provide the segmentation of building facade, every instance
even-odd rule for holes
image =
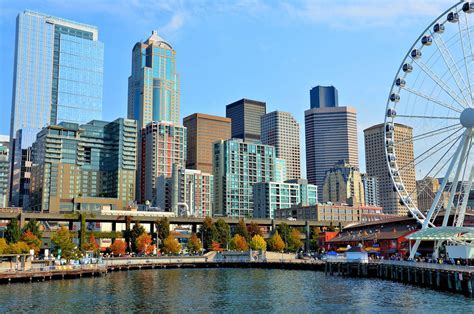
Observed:
[[[359,167],[358,154],[357,125],[357,120],[356,109],[349,107],[325,107],[321,108],[315,108],[305,111],[305,131],[306,153],[306,162],[307,178],[310,183],[323,186],[326,171],[333,167],[335,163],[340,160],[344,160],[355,167]]]
[[[300,132],[299,125],[292,115],[290,113],[278,111],[273,111],[273,112],[266,114],[261,117],[261,140],[263,144],[275,146],[276,157],[286,160],[287,179],[297,179],[301,178],[300,161]]]
[[[8,189],[9,167],[9,136],[0,135],[0,208],[7,207],[8,205]]]
[[[359,169],[350,165],[343,160],[341,160],[335,164],[333,168],[329,169],[326,173],[323,187],[322,196],[323,202],[344,203],[351,205],[365,205],[365,198],[364,187]]]
[[[261,139],[261,116],[266,115],[266,103],[264,102],[247,99],[244,98],[226,106],[226,117],[231,119],[231,137],[242,139],[247,142],[259,142]]]
[[[288,180],[287,169],[287,163],[285,159],[279,158],[275,158],[275,168],[274,166],[275,171],[274,178],[275,178],[275,182],[284,182]]]
[[[236,139],[220,141],[214,144],[214,200],[214,215],[220,216],[239,217],[252,217],[254,207],[253,188],[253,184],[260,182],[270,182],[274,181],[275,153],[274,147],[266,145],[246,142]]]
[[[143,128],[153,121],[166,121],[171,122],[177,125],[180,123],[180,100],[179,79],[176,69],[176,52],[169,43],[158,36],[157,31],[153,31],[151,36],[144,42],[139,42],[134,45],[132,52],[132,73],[128,80],[128,118],[137,120],[139,129]]]
[[[187,131],[187,149],[186,168],[191,169],[200,170],[205,173],[212,173],[213,147],[213,143],[220,140],[231,139],[231,119],[222,117],[198,113],[195,113],[183,119],[183,124]]]
[[[283,208],[289,208],[295,205],[305,206],[314,205],[318,202],[317,195],[317,187],[314,185],[308,184],[306,180],[300,179],[298,180],[294,180],[293,183],[288,182],[261,182],[253,185],[254,201],[254,217],[259,218],[266,218],[275,219],[275,210]]]
[[[138,166],[138,175],[137,180],[139,183],[137,200],[138,198],[139,203],[144,204],[148,201],[157,205],[156,190],[157,192],[157,180],[161,175],[169,179],[172,175],[173,165],[177,164],[181,167],[185,167],[186,153],[186,127],[163,121],[159,122],[152,121],[141,130]]]
[[[364,188],[365,198],[365,204],[368,206],[380,206],[378,181],[377,177],[369,176],[366,174],[362,174],[362,179]]]
[[[338,93],[337,89],[333,86],[316,86],[310,90],[310,108],[325,108],[338,107]]]
[[[82,124],[92,120],[102,118],[104,45],[98,41],[98,31],[97,27],[67,20],[31,11],[24,11],[18,15],[16,27],[15,57],[10,131],[11,159],[11,177],[17,176],[17,184],[10,183],[12,206],[25,206],[28,201],[28,188],[30,172],[21,167],[31,163],[31,159],[21,160],[32,156],[27,150],[32,144],[38,131],[45,126],[54,125],[62,121]],[[20,129],[23,137],[19,139],[16,134]],[[24,135],[33,132],[33,137]]]
[[[403,215],[407,215],[408,209],[400,203],[399,195],[394,190],[393,184],[386,161],[385,150],[384,124],[379,124],[364,130],[365,145],[366,165],[367,175],[378,177],[379,188],[380,206],[383,207],[386,214]],[[408,126],[399,124],[395,124],[394,131],[394,142],[403,141],[404,145],[396,145],[395,150],[398,168],[405,170],[400,175],[407,191],[413,192],[411,197],[416,204],[417,198],[415,168],[412,162],[414,158],[413,142],[410,140],[413,136],[412,128]]]
[[[439,190],[441,185],[438,179],[432,177],[428,177],[423,180],[416,180],[417,194],[417,199],[418,209],[423,212],[427,212],[431,207],[434,199],[436,195]],[[447,207],[450,193],[446,189],[442,194],[440,201],[438,202],[438,206]]]
[[[126,209],[135,198],[136,158],[135,154],[137,135],[136,120],[118,119],[112,122],[108,122],[95,120],[83,125],[79,125],[75,123],[62,122],[58,125],[48,126],[38,133],[36,141],[33,146],[34,163],[32,167],[30,210],[54,213],[67,213],[77,210]]]

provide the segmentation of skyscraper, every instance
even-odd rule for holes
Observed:
[[[176,71],[176,53],[172,46],[159,36],[158,37],[157,31],[153,31],[151,36],[144,42],[139,42],[134,45],[132,52],[132,73],[128,80],[128,118],[137,120],[139,129],[143,128],[152,121],[166,121],[171,122],[177,125],[180,123],[180,96],[178,75]]]
[[[9,166],[9,136],[0,135],[0,208],[8,206],[8,188]]]
[[[231,119],[222,117],[198,113],[195,113],[183,119],[183,124],[187,131],[187,149],[186,168],[190,169],[201,170],[202,172],[212,174],[213,170],[212,162],[213,160],[213,143],[220,140],[225,140],[231,138]]]
[[[288,179],[297,179],[301,178],[300,163],[300,141],[299,124],[290,113],[278,111],[273,111],[273,112],[263,115],[261,119],[261,140],[263,144],[275,146],[276,157],[286,160],[286,170]]]
[[[365,196],[363,182],[358,168],[354,167],[342,160],[333,165],[335,166],[327,171],[323,187],[323,202],[344,203],[355,206],[359,205],[364,206],[365,204]]]
[[[249,142],[259,142],[261,138],[261,116],[266,113],[266,103],[258,101],[247,99],[244,98],[226,106],[226,117],[231,118],[232,132],[231,131],[232,138],[239,138]]]
[[[21,146],[16,144],[16,135],[19,130],[25,130],[22,134],[36,132],[48,125],[53,125],[63,121],[82,124],[92,120],[102,118],[103,70],[103,58],[104,48],[102,43],[98,41],[98,31],[97,27],[67,20],[31,11],[24,11],[18,15],[16,29],[15,57],[10,135],[11,143],[11,162],[18,159],[18,154],[28,156],[27,152],[21,150],[32,145],[31,136],[25,136],[22,140]],[[20,185],[14,186],[10,182],[13,205],[23,206],[13,200],[23,199],[28,190],[20,191]],[[28,173],[16,167],[32,161],[24,160],[13,165],[11,174],[23,172],[23,180],[29,181]]]
[[[324,107],[310,109],[305,111],[305,130],[307,178],[309,183],[323,186],[326,171],[333,167],[335,163],[342,159],[354,167],[359,167],[358,156],[357,123],[356,109],[349,107]]]
[[[332,86],[316,86],[310,90],[310,108],[323,108],[338,107],[338,92],[336,88]]]
[[[378,178],[376,177],[370,176],[366,174],[362,174],[362,179],[364,187],[365,198],[365,202],[366,206],[379,206],[380,201],[379,192],[379,187]]]
[[[379,124],[364,130],[366,163],[366,167],[367,175],[378,177],[380,204],[386,214],[406,215],[408,211],[406,207],[400,204],[400,200],[398,194],[394,190],[393,184],[386,161],[385,150],[384,124]],[[397,164],[400,169],[404,169],[400,175],[407,191],[413,192],[410,196],[416,204],[417,197],[415,173],[415,168],[412,162],[414,158],[413,142],[406,140],[413,137],[413,131],[411,127],[400,124],[395,124],[394,131],[394,141],[403,141],[403,145],[395,145],[395,152],[397,159]]]

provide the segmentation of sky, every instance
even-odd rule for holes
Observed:
[[[119,117],[126,117],[127,103],[127,82],[131,69],[131,51],[136,42],[147,39],[155,29],[177,51],[177,70],[180,76],[181,106],[181,118],[196,112],[225,116],[225,105],[244,97],[267,102],[267,112],[278,110],[291,112],[300,123],[302,144],[302,161],[304,165],[304,111],[309,109],[309,90],[316,85],[333,85],[339,90],[339,106],[354,106],[358,113],[359,154],[361,171],[365,171],[363,136],[363,130],[375,124],[383,122],[387,98],[395,75],[409,48],[428,25],[457,1],[439,0],[400,0],[396,1],[380,0],[309,0],[293,1],[261,0],[187,0],[67,0],[0,0],[0,134],[9,134],[15,38],[15,21],[18,13],[27,9],[97,26],[99,30],[99,40],[105,44],[103,119],[111,121]]]

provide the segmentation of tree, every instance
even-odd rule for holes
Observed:
[[[59,255],[67,260],[74,259],[79,256],[79,251],[76,246],[72,239],[73,237],[71,233],[67,228],[63,226],[59,230],[55,232],[51,239],[54,245],[54,254]],[[60,249],[60,254],[58,253]]]
[[[234,231],[234,235],[237,234],[245,238],[246,241],[249,241],[250,237],[249,238],[249,233],[247,229],[247,225],[245,223],[243,219],[240,219],[238,224],[235,227]]]
[[[247,227],[249,235],[249,238],[253,238],[256,234],[257,235],[263,236],[263,232],[262,232],[260,227],[257,223],[253,222],[251,222]]]
[[[192,233],[190,238],[189,239],[187,247],[190,253],[199,253],[202,249],[202,244],[200,240],[197,236],[196,233]]]
[[[167,217],[166,217],[159,219],[155,222],[157,238],[160,240],[160,243],[163,243],[163,240],[167,238],[169,236],[170,232],[170,226],[169,221]]]
[[[277,226],[277,230],[279,233],[286,246],[288,245],[288,241],[289,237],[291,231],[289,226],[286,223],[282,222]]]
[[[126,244],[123,240],[117,239],[111,244],[110,249],[115,256],[121,255],[125,254],[126,250]]]
[[[181,246],[173,234],[170,234],[163,242],[163,249],[162,249],[164,253],[168,254],[173,253],[171,254],[176,254],[180,253],[181,249]]]
[[[22,230],[23,234],[27,231],[29,231],[39,239],[43,238],[42,237],[42,231],[40,230],[40,226],[38,222],[34,218],[30,220],[29,220]]]
[[[294,228],[295,229],[292,229],[288,239],[288,242],[287,247],[290,252],[297,252],[303,245],[303,243],[300,238],[301,235],[298,229]]]
[[[263,237],[259,235],[254,235],[251,240],[250,242],[250,246],[252,250],[258,250],[265,251],[267,246],[267,244]]]
[[[320,228],[318,227],[314,227],[312,230],[311,238],[310,243],[310,248],[315,251],[317,251],[319,248],[319,242]]]
[[[21,232],[17,218],[13,218],[7,226],[7,227],[4,234],[7,242],[10,243],[14,243],[18,242],[21,236]]]
[[[279,231],[275,231],[275,232],[271,239],[269,239],[268,243],[268,247],[270,251],[278,252],[282,252],[284,250],[285,246],[285,244],[278,232]]]
[[[211,245],[211,250],[214,251],[219,252],[223,251],[223,248],[222,248],[220,243],[216,242],[212,242]]]
[[[228,246],[230,239],[230,226],[221,218],[220,218],[216,221],[215,226],[217,237],[217,242],[219,242],[224,249]]]
[[[8,253],[13,254],[25,254],[29,253],[30,249],[30,248],[27,243],[26,243],[22,241],[19,241],[15,243],[10,243],[8,249]]]
[[[8,250],[9,247],[7,242],[5,238],[0,238],[0,255],[3,254],[7,254]]]
[[[203,240],[203,246],[208,249],[211,248],[212,242],[217,241],[217,232],[214,224],[213,223],[212,218],[208,217],[206,217],[203,221],[203,222],[200,229],[200,234]]]
[[[32,248],[35,252],[35,254],[38,254],[41,247],[42,241],[34,234],[30,230],[26,230],[28,231],[24,232],[21,238],[21,241],[26,243],[31,250]]]
[[[86,242],[82,245],[82,249],[85,251],[92,251],[96,252],[99,251],[99,246],[96,241],[95,237],[93,233],[90,233],[88,241]]]
[[[138,237],[145,233],[145,230],[143,226],[137,221],[134,225],[131,231],[130,230],[130,234],[131,248],[132,252],[138,252],[137,243],[136,241]]]
[[[139,253],[146,253],[147,248],[151,245],[152,241],[151,236],[146,233],[142,233],[136,240],[136,244],[137,250]]]
[[[246,240],[245,237],[244,237],[239,234],[235,234],[231,241],[231,248],[236,250],[239,251],[247,251],[249,248]]]

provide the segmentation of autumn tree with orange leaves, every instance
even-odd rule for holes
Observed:
[[[112,253],[116,256],[125,254],[126,250],[126,244],[123,240],[117,239],[111,244],[110,249]]]

